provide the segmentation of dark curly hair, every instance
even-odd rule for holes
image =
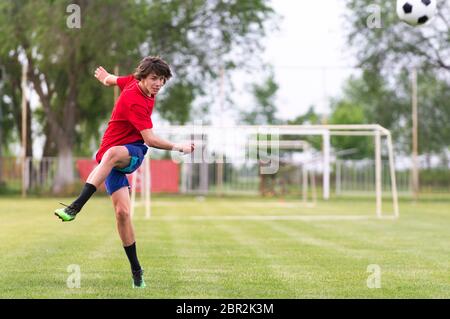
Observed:
[[[156,74],[157,76],[161,76],[165,78],[165,83],[172,77],[172,73],[170,67],[163,59],[158,56],[148,56],[141,60],[135,71],[133,75],[137,80],[141,80],[145,78],[150,74]]]

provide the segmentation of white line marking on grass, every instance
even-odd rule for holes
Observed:
[[[308,207],[313,208],[316,206],[314,203],[306,202],[245,202],[239,203],[241,202],[238,202],[234,203],[229,203],[234,206],[254,207],[258,208],[259,207],[265,208],[269,207],[273,207],[278,208],[278,207],[285,208],[291,208]]]
[[[260,202],[254,201],[242,202],[218,201],[213,204],[226,205],[231,205],[234,207],[244,207],[265,208],[269,207],[274,208],[298,208],[303,207],[314,208],[316,205],[313,203],[297,201],[298,202]],[[151,204],[154,206],[161,206],[165,207],[170,206],[188,205],[192,205],[196,206],[199,205],[199,202],[170,202],[156,201]],[[204,203],[205,205],[209,205],[211,203]]]
[[[336,221],[343,220],[348,221],[365,220],[376,219],[375,217],[363,216],[341,215],[318,215],[314,216],[296,215],[275,216],[253,215],[240,215],[218,216],[209,216],[206,215],[202,216],[188,216],[184,217],[178,216],[158,216],[150,218],[154,220],[170,221],[175,220],[192,220],[196,221],[215,220],[221,221],[232,220],[255,220],[259,221],[274,220],[288,220],[311,221]]]

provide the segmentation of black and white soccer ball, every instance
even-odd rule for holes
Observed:
[[[397,13],[400,19],[410,25],[415,26],[422,25],[426,23],[432,19],[435,15],[437,11],[437,0],[397,0]]]

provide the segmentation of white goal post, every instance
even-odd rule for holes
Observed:
[[[197,141],[199,136],[211,136],[215,134],[225,134],[225,132],[232,132],[238,136],[240,131],[257,136],[263,135],[272,136],[272,138],[267,141],[267,145],[279,148],[283,147],[283,143],[288,143],[297,142],[301,143],[305,136],[320,136],[322,141],[322,180],[323,190],[322,197],[326,200],[330,198],[331,151],[331,147],[330,136],[371,136],[374,138],[375,150],[375,186],[376,206],[375,213],[378,218],[399,218],[399,213],[397,187],[396,183],[392,137],[390,131],[377,124],[355,124],[351,125],[276,125],[254,126],[250,125],[232,126],[214,126],[196,125],[172,126],[153,128],[156,134],[164,137],[170,136],[184,137],[185,141]],[[393,211],[389,216],[383,212],[382,205],[382,139],[386,137],[391,187]],[[146,209],[146,218],[150,217],[151,213],[150,202],[150,192],[151,182],[149,161],[146,156],[146,169],[140,171],[143,176],[142,178],[144,187],[141,196],[144,202]],[[132,214],[134,211],[134,207],[137,205],[135,185],[137,185],[138,173],[133,174],[132,201]],[[273,136],[282,136],[299,137],[291,141],[278,141]]]

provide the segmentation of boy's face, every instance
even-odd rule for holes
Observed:
[[[146,90],[152,95],[156,95],[162,87],[166,82],[166,78],[162,76],[159,76],[155,74],[151,73],[146,78],[141,80],[142,83]]]

